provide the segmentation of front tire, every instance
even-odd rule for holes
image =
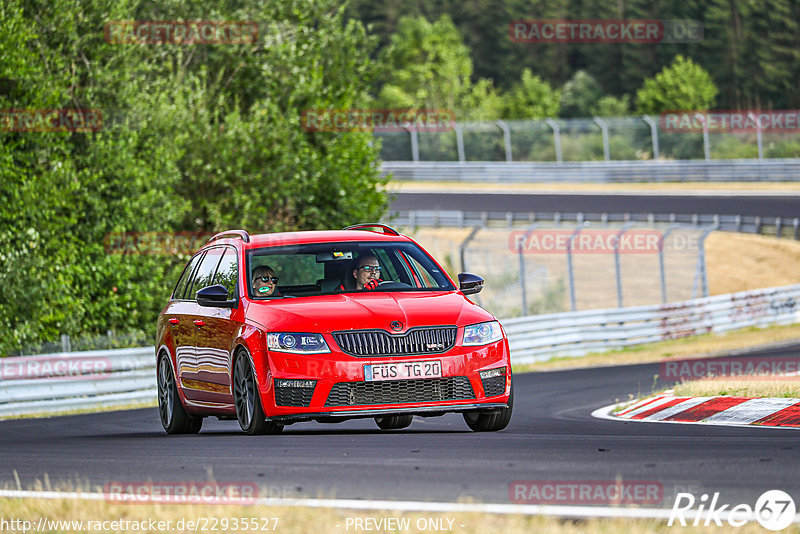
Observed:
[[[413,417],[412,415],[391,415],[393,416],[374,417],[375,421],[378,427],[383,430],[394,430],[406,428],[412,423]]]
[[[465,421],[469,428],[476,432],[495,431],[503,430],[507,426],[510,421],[513,409],[513,396],[514,392],[512,383],[511,389],[507,405],[507,407],[495,411],[487,412],[474,411],[470,412],[464,412],[463,415]]]
[[[261,403],[254,372],[247,353],[243,351],[238,356],[234,364],[233,380],[234,392],[234,397],[237,419],[242,430],[248,435],[277,434],[283,430],[283,426],[267,421]]]
[[[190,416],[186,411],[179,398],[174,374],[167,354],[163,354],[159,361],[158,370],[158,399],[160,419],[165,430],[168,434],[191,434],[198,433],[202,426],[203,418]]]

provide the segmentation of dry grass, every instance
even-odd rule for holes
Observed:
[[[0,499],[0,516],[6,520],[15,519],[32,521],[34,530],[41,517],[50,520],[82,520],[86,526],[88,521],[170,521],[169,529],[165,523],[155,528],[132,529],[129,522],[127,532],[181,532],[203,531],[203,528],[187,528],[187,521],[204,524],[208,533],[215,523],[217,532],[244,531],[233,529],[234,518],[255,518],[259,527],[258,532],[268,532],[273,530],[260,530],[263,525],[272,526],[278,518],[276,532],[288,533],[341,533],[361,531],[354,528],[354,520],[358,518],[372,520],[410,518],[410,528],[401,532],[436,532],[435,529],[417,528],[417,520],[442,520],[445,527],[442,531],[463,534],[526,534],[530,533],[589,534],[616,534],[620,532],[645,533],[667,533],[679,528],[681,532],[702,533],[718,533],[720,529],[712,524],[708,527],[668,527],[666,521],[651,520],[597,519],[575,521],[541,516],[521,516],[467,513],[405,513],[390,511],[360,511],[320,508],[256,506],[236,506],[112,504],[102,501],[19,499]],[[764,531],[756,523],[735,529],[737,533],[748,534]],[[108,523],[94,532],[126,532]],[[88,529],[61,528],[59,532],[88,532]],[[796,523],[784,532],[800,532]],[[379,532],[397,532],[398,530],[375,529]],[[178,527],[178,521],[183,521],[183,529]],[[452,523],[452,530],[446,527]],[[57,531],[53,528],[44,531]]]
[[[694,194],[700,192],[706,194],[738,192],[767,193],[785,192],[800,193],[800,183],[794,182],[725,182],[647,183],[484,183],[458,182],[401,181],[394,180],[387,184],[386,190],[392,192],[425,192],[442,191],[504,193],[524,193],[528,192],[543,193],[551,192],[558,193],[596,193],[600,192],[619,193],[633,193],[664,192]]]
[[[729,396],[775,398],[800,398],[800,382],[796,376],[783,378],[769,377],[739,377],[735,378],[727,377],[701,379],[682,383],[674,387],[674,395],[679,396],[695,396],[699,397],[714,396]]]
[[[624,365],[657,362],[673,359],[682,359],[721,356],[734,350],[760,346],[773,343],[800,341],[800,324],[762,328],[752,328],[720,334],[709,334],[643,345],[618,351],[614,351],[574,358],[557,358],[543,362],[515,366],[514,369],[520,372],[529,371],[549,371],[585,367]]]
[[[724,294],[738,291],[800,283],[800,271],[797,267],[800,263],[800,242],[787,239],[779,239],[772,237],[724,232],[713,232],[706,241],[707,263],[710,295]]]

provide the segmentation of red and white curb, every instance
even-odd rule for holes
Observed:
[[[738,426],[751,426],[792,429],[800,429],[800,398],[758,398],[723,396],[711,397],[677,397],[668,393],[648,398],[624,405],[622,410],[615,412],[621,405],[617,404],[598,409],[591,414],[595,417],[616,420],[624,420],[648,422],[693,423]]]

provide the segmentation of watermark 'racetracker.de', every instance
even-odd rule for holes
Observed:
[[[439,109],[342,109],[321,108],[317,109],[306,109],[301,114],[301,126],[304,131],[315,132],[385,132],[413,130],[427,132],[441,132],[453,130],[455,122],[455,113],[451,110]]]
[[[56,109],[0,109],[0,131],[13,132],[98,132],[103,126],[103,115],[101,111],[96,109],[72,109],[68,108]]]
[[[186,45],[209,44],[255,44],[258,38],[259,30],[259,24],[253,21],[188,20],[183,21],[165,20],[121,20],[105,22],[104,31],[105,40],[111,44],[153,44],[158,45],[167,44]]]
[[[148,482],[140,481],[113,481],[105,484],[103,493],[105,501],[119,503],[145,504],[154,503],[185,504],[224,504],[247,505],[255,503],[259,496],[259,486],[253,482],[212,482],[184,481]]]
[[[518,230],[510,232],[508,244],[509,250],[516,253],[537,254],[657,254],[663,250],[687,250],[696,251],[699,246],[698,236],[671,235],[669,240],[665,240],[665,234],[658,230],[650,229],[627,229],[623,230],[605,229],[582,229],[578,231],[566,229],[541,229],[537,230]]]
[[[509,23],[509,36],[513,42],[537,44],[570,43],[603,44],[619,43],[642,44],[691,42],[702,42],[704,30],[702,22],[692,20],[586,19],[572,20],[558,19],[538,19],[534,20],[515,20]]]
[[[768,133],[800,133],[800,110],[772,110],[768,111],[754,110],[742,110],[738,111],[722,110],[712,111],[668,111],[661,114],[659,118],[659,124],[661,129],[666,132],[699,133],[706,131],[713,133],[761,132]]]
[[[526,481],[514,481],[509,484],[509,498],[513,503],[522,504],[603,505],[635,504],[646,505],[661,503],[664,498],[664,488],[661,482],[650,480],[530,480]]]

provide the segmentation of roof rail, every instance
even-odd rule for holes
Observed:
[[[380,223],[362,223],[360,224],[352,225],[345,228],[342,230],[360,230],[371,231],[375,232],[375,229],[380,229],[380,233],[387,235],[392,235],[397,236],[401,235],[398,231],[387,225]]]
[[[227,236],[231,237],[236,236],[241,239],[246,243],[250,243],[250,237],[247,231],[243,230],[230,230],[218,233],[208,240],[207,244],[212,242],[218,239],[222,239]]]

